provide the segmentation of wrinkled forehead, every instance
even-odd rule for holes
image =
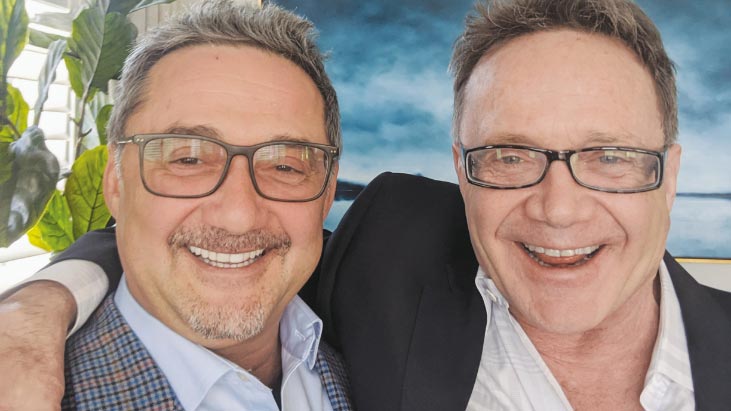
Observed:
[[[524,35],[501,44],[483,57],[475,68],[466,86],[464,113],[460,130],[463,144],[521,143],[520,139],[527,139],[524,143],[552,149],[573,149],[585,147],[600,139],[602,144],[613,144],[656,149],[662,145],[663,137],[660,112],[652,78],[635,54],[620,41],[603,35],[563,29]],[[506,137],[513,141],[495,141]]]
[[[222,45],[196,45],[177,50],[167,55],[152,67],[147,78],[144,97],[127,123],[127,134],[161,133],[174,128],[216,129],[223,140],[236,144],[253,144],[285,136],[320,143],[327,143],[324,121],[324,109],[321,95],[311,78],[299,67],[287,59],[254,47]]]

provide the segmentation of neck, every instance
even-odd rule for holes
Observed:
[[[234,345],[216,349],[212,349],[215,353],[231,361],[249,372],[270,388],[274,387],[282,372],[281,357],[281,345],[277,328],[277,332],[273,335],[263,335],[265,331],[261,334],[245,342]]]
[[[636,409],[639,405],[639,398],[644,385],[645,376],[650,363],[658,332],[659,322],[659,276],[644,290],[638,290],[638,295],[626,302],[623,307],[592,330],[574,334],[558,334],[547,332],[521,324],[528,336],[562,388],[572,406],[576,409]]]

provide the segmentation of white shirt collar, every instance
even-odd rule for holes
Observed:
[[[684,324],[679,301],[667,268],[663,260],[660,266],[659,271],[661,293],[659,326],[657,339],[654,347],[651,361],[646,378],[646,384],[651,378],[656,373],[663,375],[675,383],[688,390],[693,391],[693,385],[691,369]]]
[[[509,304],[493,282],[480,267],[475,279],[476,285],[484,300],[487,312],[486,344],[509,344],[511,347],[484,347],[482,361],[469,409],[484,408],[484,404],[494,405],[497,400],[488,392],[497,389],[496,383],[506,392],[512,392],[512,400],[525,405],[541,403],[547,406],[547,400],[558,409],[571,409],[560,387],[531,342],[509,312]],[[658,333],[640,402],[648,410],[666,410],[671,405],[684,409],[692,409],[694,401],[692,377],[684,325],[679,303],[666,264],[662,261],[658,272],[661,287],[660,316]],[[521,396],[519,386],[526,390]],[[507,366],[514,371],[505,371]],[[554,395],[549,392],[553,386]],[[490,376],[486,376],[493,373],[500,373]],[[507,354],[510,359],[504,359]]]
[[[124,275],[115,294],[114,300],[120,312],[167,378],[183,407],[187,410],[196,410],[214,385],[229,372],[233,371],[255,391],[270,390],[255,377],[237,365],[216,354],[204,347],[194,343],[178,334],[147,312],[134,298],[129,291]],[[299,296],[295,296],[285,309],[280,324],[280,339],[282,346],[283,388],[296,368],[303,362],[311,371],[315,364],[322,331],[322,322]]]

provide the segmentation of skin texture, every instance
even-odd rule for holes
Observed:
[[[0,323],[4,324],[0,332],[0,357],[3,361],[0,377],[0,411],[21,410],[59,410],[64,390],[63,357],[65,346],[65,339],[68,328],[76,316],[75,304],[72,296],[66,288],[52,281],[38,281],[27,287],[21,288],[0,302]]]
[[[146,310],[179,334],[210,349],[250,370],[267,385],[281,372],[278,333],[282,312],[313,271],[321,254],[323,221],[333,201],[335,178],[322,198],[307,203],[284,203],[264,199],[256,193],[250,178],[246,157],[235,156],[223,185],[210,196],[194,199],[175,199],[155,196],[144,190],[139,173],[138,146],[122,146],[121,177],[112,166],[113,152],[105,176],[105,199],[117,222],[118,249],[131,293]],[[284,58],[250,47],[214,46],[185,47],[166,56],[151,69],[145,100],[127,122],[126,135],[175,131],[215,137],[234,145],[251,145],[273,140],[294,139],[327,144],[322,99],[312,80],[298,67]],[[249,266],[238,268],[218,268],[207,264],[187,250],[190,244],[216,252],[240,253],[266,248],[265,254]],[[245,329],[244,334],[232,335],[225,330]],[[207,329],[205,334],[193,327],[194,323]]]
[[[633,194],[612,194],[589,190],[575,183],[565,163],[553,162],[544,181],[533,187],[514,190],[494,190],[468,184],[457,146],[453,150],[455,166],[465,204],[472,242],[479,262],[509,302],[513,314],[539,350],[575,408],[633,409],[639,406],[638,398],[657,332],[659,307],[655,292],[657,270],[663,254],[670,222],[669,215],[675,195],[681,147],[674,145],[667,153],[663,186],[659,190]],[[460,141],[467,148],[490,144],[519,144],[557,150],[613,145],[663,150],[663,133],[657,99],[650,75],[631,51],[618,41],[603,36],[567,30],[557,30],[518,37],[485,54],[468,81]],[[574,249],[597,245],[604,246],[590,261],[576,267],[542,267],[524,251],[522,243],[554,249]],[[617,375],[614,370],[623,367],[634,375]],[[597,394],[595,402],[587,402],[584,394]],[[591,392],[601,387],[605,394]],[[627,386],[615,383],[623,378]]]

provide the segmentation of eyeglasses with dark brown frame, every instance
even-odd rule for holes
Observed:
[[[139,159],[140,173],[144,187],[152,194],[164,197],[181,198],[198,198],[210,195],[216,191],[225,180],[233,157],[240,154],[247,158],[250,178],[257,193],[266,199],[287,202],[305,202],[315,200],[323,194],[331,176],[332,169],[339,155],[339,148],[329,145],[295,141],[272,141],[249,146],[231,145],[214,138],[190,135],[166,134],[141,134],[118,140],[118,144],[136,144],[139,148]]]

